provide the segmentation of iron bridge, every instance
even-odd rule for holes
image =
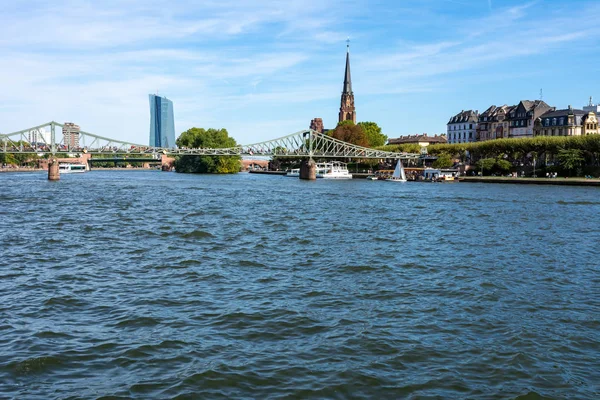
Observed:
[[[63,124],[55,122],[50,122],[38,126],[7,134],[0,134],[0,153],[29,153],[41,155],[63,153],[85,153],[103,155],[112,154],[117,155],[138,154],[157,157],[164,154],[170,156],[199,155],[231,156],[307,157],[372,159],[418,159],[421,154],[391,152],[362,147],[342,141],[312,130],[302,130],[283,137],[248,145],[241,145],[229,148],[174,148],[152,147],[109,138],[83,131],[79,131],[79,147],[70,147],[62,134],[57,135],[56,128],[63,128]],[[34,144],[30,140],[32,133],[50,127],[50,139],[37,135]]]

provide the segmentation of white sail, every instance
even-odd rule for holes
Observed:
[[[399,159],[392,175],[392,177],[396,179],[400,179],[401,177],[401,162]]]
[[[400,169],[401,179],[405,181],[406,181],[406,177],[404,169],[402,164],[400,160],[398,160],[398,164],[400,165]]]
[[[400,160],[399,159],[397,163],[391,178],[387,179],[387,181],[404,182],[406,181],[406,178],[404,169],[402,164]]]

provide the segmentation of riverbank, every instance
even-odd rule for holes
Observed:
[[[461,177],[459,182],[484,183],[517,184],[553,185],[572,186],[596,186],[600,187],[600,179],[569,178],[522,178],[500,177]]]
[[[24,172],[36,172],[45,171],[44,169],[38,168],[0,168],[0,173],[5,173]]]

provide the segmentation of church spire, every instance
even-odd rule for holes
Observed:
[[[348,38],[347,42],[347,46],[346,63],[344,81],[344,86],[343,93],[352,93],[352,85],[350,68],[349,51],[349,47],[350,41]]]
[[[350,69],[349,50],[349,44],[350,40],[348,38],[347,43],[347,47],[346,62],[343,91],[341,97],[341,102],[339,116],[339,122],[347,120],[354,121],[352,122],[356,123],[356,117],[354,101],[354,95],[352,89],[352,85]]]

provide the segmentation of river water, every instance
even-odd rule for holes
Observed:
[[[559,399],[600,399],[600,192],[597,188],[479,184],[388,183],[360,180],[307,182],[292,178],[246,174],[215,176],[153,172],[94,172],[63,176],[59,182],[49,182],[43,173],[0,174],[0,398],[36,399],[67,398],[280,398]]]

